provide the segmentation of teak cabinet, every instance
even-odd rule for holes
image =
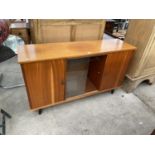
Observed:
[[[54,105],[71,101],[98,93],[107,91],[112,90],[121,86],[123,80],[130,60],[136,48],[135,47],[117,39],[107,39],[109,40],[93,41],[84,41],[78,42],[58,43],[40,44],[32,45],[26,45],[19,48],[18,55],[18,60],[21,65],[25,82],[30,105],[31,110],[35,110],[45,108]]]
[[[137,51],[134,56],[129,67],[127,72],[127,76],[126,80],[124,84],[124,89],[128,92],[130,92],[134,90],[140,83],[144,81],[148,81],[150,84],[154,82],[155,82],[155,37],[155,20],[134,19],[129,21],[129,25],[126,36],[125,41],[137,47]]]
[[[65,20],[61,20],[41,19],[33,19],[31,20],[30,21],[30,27],[32,42],[35,43],[43,43],[62,42],[76,41],[93,40],[101,40],[103,37],[105,25],[105,20],[98,19],[94,20],[82,19],[75,20],[75,19]]]

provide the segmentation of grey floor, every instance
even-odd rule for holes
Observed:
[[[13,135],[22,134],[84,134],[82,135],[89,134],[123,134],[127,135],[142,134],[150,134],[155,127],[155,85],[150,86],[146,84],[142,84],[132,93],[127,94],[121,89],[116,90],[116,91],[112,96],[109,92],[76,101],[61,105],[50,108],[44,110],[42,115],[40,115],[36,112],[32,112],[29,110],[27,97],[25,87],[23,87],[7,90],[0,88],[0,108],[2,108],[8,112],[12,115],[12,119],[7,119],[6,126],[7,124],[7,134]],[[17,63],[16,56],[0,64],[0,72],[4,72],[4,78],[2,82],[3,85],[11,85],[16,83],[22,83],[23,81],[20,69],[20,67]]]

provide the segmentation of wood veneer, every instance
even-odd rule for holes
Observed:
[[[117,52],[122,51],[129,51],[137,49],[133,46],[122,41],[123,40],[115,39],[106,39],[106,40],[86,41],[73,42],[59,43],[38,44],[34,44],[30,45],[20,46],[18,50],[18,61],[20,64],[25,63],[35,62],[48,60],[61,59],[65,59],[78,58],[95,56],[108,54]]]
[[[35,63],[22,64],[22,69],[26,86],[27,91],[30,103],[30,105],[31,109],[43,106],[50,104],[54,104],[56,102],[64,100],[65,93],[65,89],[64,85],[65,81],[65,77],[66,61],[61,59],[59,60],[48,61],[42,62],[33,62]]]
[[[125,51],[127,52],[121,51],[123,52],[115,53],[111,53],[107,55],[98,57],[92,58],[92,60],[89,67],[88,77],[96,87],[98,90],[102,90],[115,87],[119,87],[123,81],[125,73],[127,69],[128,64],[130,59],[133,54],[133,51]]]
[[[83,41],[79,42],[57,43],[53,43],[37,45],[30,45],[22,46],[18,51],[18,60],[21,65],[23,73],[26,86],[31,109],[35,110],[71,101],[88,96],[118,88],[121,84],[124,78],[126,70],[128,66],[130,60],[136,48],[135,47],[120,40],[116,39],[109,39],[111,40],[95,41]],[[83,94],[78,94],[80,95],[65,98],[66,82],[66,78],[67,70],[66,72],[67,65],[67,61],[71,59],[73,64],[75,59],[84,58],[87,57],[91,57],[90,60],[89,65],[86,85]],[[85,68],[88,65],[80,65],[78,70],[78,63],[70,67],[71,71],[76,67],[75,73],[81,69]]]

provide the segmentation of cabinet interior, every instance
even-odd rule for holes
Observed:
[[[103,73],[104,66],[106,59],[107,56],[106,55],[104,56],[100,56],[84,58],[76,59],[71,59],[67,60],[66,73],[66,77],[65,94],[65,98],[67,98],[77,96],[88,92],[95,91],[99,90],[99,87],[101,79],[103,75],[102,73]]]

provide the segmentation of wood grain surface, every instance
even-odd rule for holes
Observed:
[[[122,83],[125,76],[126,71],[130,60],[132,55],[133,55],[133,51],[129,51],[123,52],[124,51],[116,53],[111,53],[107,55],[93,58],[92,59],[89,66],[88,77],[98,90],[103,90],[111,88],[119,87]]]
[[[118,39],[105,39],[107,40],[88,41],[71,42],[63,43],[58,43],[38,44],[26,45],[20,46],[20,48],[18,50],[18,62],[22,64],[23,63],[27,63],[41,61],[57,59],[75,58],[88,57],[93,56],[102,55],[115,52],[131,50],[135,50],[137,48],[133,46],[122,41]]]
[[[121,85],[125,75],[130,60],[136,48],[135,47],[120,40],[116,39],[108,39],[110,40],[94,41],[82,41],[78,42],[58,43],[41,44],[35,45],[30,45],[22,46],[19,51],[18,56],[18,60],[21,65],[23,73],[25,83],[26,87],[31,109],[39,109],[71,101],[81,98],[89,96],[95,94],[107,91],[117,88]],[[86,79],[87,80],[84,93],[79,95],[76,95],[72,97],[65,97],[66,83],[67,65],[69,59],[72,59],[72,64],[69,69],[77,71],[86,66],[80,64],[83,62],[75,63],[76,59],[73,58],[83,58],[85,57],[91,57],[89,64],[88,75]]]
[[[73,41],[92,40],[101,40],[103,37],[105,25],[106,21],[103,19],[79,19],[68,19],[70,20],[62,19],[64,20],[59,19],[55,20],[51,19],[31,19],[30,22],[30,26],[32,42],[35,43],[47,43],[60,42]]]
[[[30,104],[30,108],[32,109],[50,104],[54,104],[56,102],[64,100],[64,95],[65,91],[64,90],[65,72],[66,64],[64,60],[52,60],[54,61],[38,62],[32,63],[22,64],[22,69],[26,86],[28,96]]]

